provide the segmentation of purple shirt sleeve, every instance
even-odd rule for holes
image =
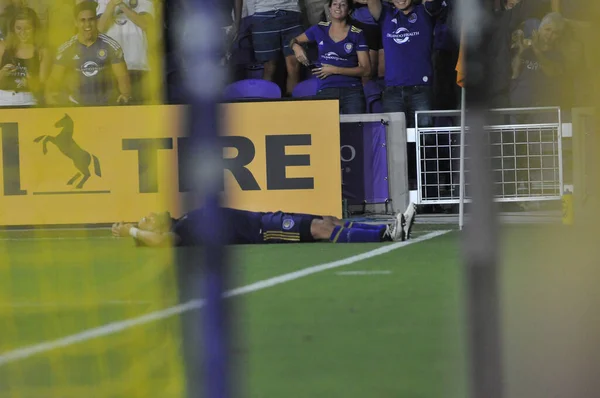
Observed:
[[[122,49],[119,45],[115,48],[110,46],[109,55],[109,63],[112,64],[116,64],[124,62],[124,54]]]
[[[369,48],[367,44],[366,38],[363,31],[359,32],[361,33],[357,33],[356,42],[356,51],[369,51]]]
[[[312,42],[317,41],[318,29],[317,25],[314,25],[305,31],[305,34],[309,40],[310,41]]]

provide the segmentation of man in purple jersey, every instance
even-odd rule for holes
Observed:
[[[356,243],[402,241],[409,239],[416,214],[416,206],[411,203],[404,213],[398,213],[391,225],[385,224],[376,225],[343,221],[331,216],[324,217],[315,215],[277,212],[253,212],[227,208],[222,209],[228,233],[224,240],[229,244],[305,243],[323,241],[335,243]],[[116,237],[132,236],[138,246],[162,247],[167,246],[201,246],[207,239],[199,233],[197,226],[206,222],[207,216],[201,207],[190,212],[179,219],[172,219],[168,212],[151,214],[141,219],[137,226],[125,223],[115,223],[112,228],[112,235]]]
[[[370,75],[371,69],[367,42],[362,30],[350,24],[349,15],[353,4],[351,0],[328,0],[331,22],[320,22],[292,40],[290,46],[299,62],[312,68],[313,74],[319,79],[317,96],[340,98],[340,114],[357,114],[364,113],[366,109],[366,103],[362,86],[362,78]],[[309,42],[317,42],[319,58],[317,63],[311,64],[302,45]]]
[[[423,4],[415,4],[414,0],[393,0],[392,6],[383,5],[381,0],[368,0],[368,8],[374,19],[381,25],[383,46],[385,54],[385,88],[382,99],[384,112],[405,112],[408,127],[414,127],[414,119],[415,111],[427,110],[431,109],[431,84],[433,79],[432,54],[434,22],[432,16],[436,14],[441,7],[441,0],[423,0]],[[419,125],[431,125],[431,117],[424,117],[419,121]]]
[[[61,91],[64,78],[66,73],[71,86],[69,96],[70,102],[82,105],[107,105],[116,100],[117,103],[128,103],[131,97],[131,86],[127,68],[121,47],[115,40],[98,32],[96,12],[97,2],[86,0],[76,5],[74,10],[75,24],[79,32],[58,49],[53,69],[46,85],[46,100],[48,104],[53,105],[59,103],[58,96]],[[116,78],[118,94],[114,90],[112,77]]]

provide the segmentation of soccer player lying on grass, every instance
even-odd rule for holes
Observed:
[[[417,208],[411,203],[405,212],[396,215],[393,223],[376,225],[350,222],[344,222],[336,217],[276,212],[252,212],[228,208],[222,209],[227,228],[226,244],[298,243],[328,241],[334,243],[347,243],[401,241],[409,239]],[[117,223],[112,226],[112,234],[116,237],[132,236],[138,246],[200,246],[205,239],[197,226],[207,222],[202,208],[190,212],[179,219],[172,219],[168,212],[151,214],[141,219],[137,226],[125,223]],[[204,233],[209,234],[208,228]]]

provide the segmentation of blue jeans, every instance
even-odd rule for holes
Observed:
[[[431,87],[427,85],[421,85],[419,86],[389,86],[385,88],[382,97],[382,104],[384,113],[400,112],[404,112],[406,116],[406,123],[408,128],[415,128],[415,111],[420,111],[431,110],[432,100]],[[419,126],[426,127],[432,126],[432,116],[421,116],[419,119]]]
[[[356,87],[352,87],[328,88],[322,89],[317,92],[317,97],[338,98],[339,100],[340,114],[359,114],[366,113],[366,100],[362,86],[358,86]]]

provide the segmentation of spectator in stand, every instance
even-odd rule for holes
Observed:
[[[5,41],[0,42],[0,106],[21,106],[36,105],[38,96],[42,91],[42,87],[49,72],[50,66],[50,59],[47,49],[42,45],[39,19],[34,11],[30,8],[16,9],[8,26],[8,32]]]
[[[362,86],[362,77],[369,76],[371,72],[368,50],[365,37],[361,30],[349,24],[349,14],[353,5],[352,0],[328,0],[331,22],[321,22],[313,26],[290,42],[290,46],[299,62],[311,68],[313,75],[319,78],[318,91],[318,96],[339,98],[340,114],[357,114],[365,112],[366,102]],[[319,52],[319,62],[311,65],[302,44],[316,41]]]
[[[383,5],[381,0],[368,0],[369,11],[382,28],[383,46],[385,53],[385,89],[383,94],[382,103],[385,112],[405,112],[407,127],[414,127],[414,121],[415,111],[430,110],[432,105],[431,85],[433,76],[432,53],[434,21],[432,16],[441,8],[441,0],[424,0],[422,4],[415,4],[413,0],[393,0],[392,6]],[[431,117],[423,117],[418,123],[423,126],[431,125]]]
[[[69,87],[69,101],[75,104],[92,106],[97,105],[108,105],[116,99],[116,103],[128,103],[131,97],[131,90],[129,76],[121,47],[115,40],[103,34],[98,34],[96,12],[97,2],[86,0],[76,5],[74,9],[74,15],[78,33],[60,47],[56,56],[54,65],[46,86],[46,100],[48,104],[53,105],[59,103],[58,97],[61,90],[65,74],[74,78],[73,87]],[[113,78],[117,78],[118,96],[115,92]]]
[[[274,81],[278,57],[284,55],[287,73],[285,95],[290,95],[299,81],[300,75],[300,65],[289,46],[291,39],[302,33],[302,18],[298,0],[254,0],[254,12],[252,16],[251,32],[256,60],[264,65],[263,76],[265,80]],[[240,12],[236,12],[236,20],[234,24],[237,32],[240,25]],[[235,0],[235,10],[242,10],[242,0]]]
[[[147,32],[153,25],[154,7],[151,1],[147,0],[98,0],[98,30],[118,42],[123,50],[131,83],[133,102],[142,103],[149,97],[146,93],[149,89],[147,76],[150,69]]]
[[[525,23],[523,29],[517,30],[513,37],[513,45],[514,55],[512,61],[512,77],[513,81],[511,93],[511,104],[515,107],[521,107],[556,106],[560,104],[560,90],[561,76],[564,70],[562,56],[556,45],[564,27],[564,22],[559,13],[550,13],[542,21],[530,20]]]

